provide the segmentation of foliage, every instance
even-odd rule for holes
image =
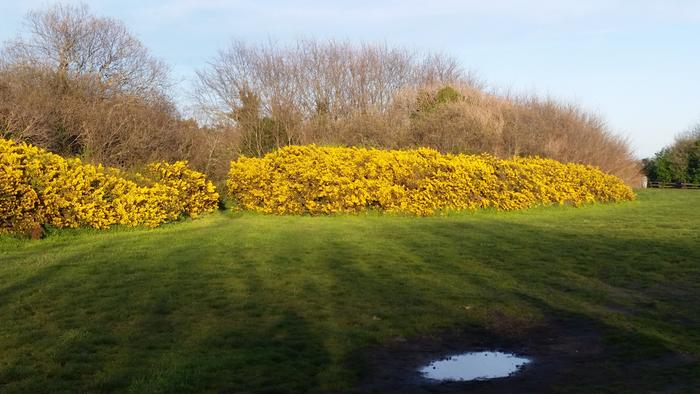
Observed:
[[[416,98],[416,107],[415,112],[411,114],[412,119],[416,117],[420,114],[433,112],[442,105],[459,102],[465,98],[461,93],[451,86],[447,85],[434,92],[429,90],[423,90],[419,92]]]
[[[464,88],[462,93],[451,86],[447,86],[437,90],[425,89],[417,92],[412,104],[414,108],[410,116],[409,128],[406,133],[406,139],[398,146],[429,147],[445,153],[468,153],[477,154],[482,153],[499,154],[501,150],[498,146],[502,137],[505,122],[503,116],[498,109],[501,104],[492,98],[487,97],[479,92]]]
[[[482,208],[495,208],[501,210],[512,210],[550,204],[570,204],[578,206],[585,203],[632,200],[635,193],[618,178],[604,173],[594,167],[577,164],[563,164],[550,159],[534,158],[517,158],[502,160],[490,156],[444,155],[434,150],[425,148],[404,151],[357,148],[321,147],[311,145],[285,147],[260,158],[243,157],[232,162],[227,183],[229,197],[235,200],[241,208],[267,213],[286,214],[323,214],[364,211],[370,209],[391,212],[406,212],[418,215],[430,215],[440,210],[472,210]]]
[[[197,217],[200,213],[207,212],[211,212],[218,204],[218,195],[213,184],[205,179],[207,178],[202,173],[188,169],[186,161],[179,161],[172,164],[166,162],[152,163],[147,166],[147,174],[149,178],[160,184],[166,185],[176,191],[175,199],[183,204],[181,211],[191,217]]]
[[[211,182],[207,182],[202,174],[188,169],[186,162],[166,163],[155,163],[148,166],[146,175],[129,175],[117,169],[87,164],[76,158],[67,159],[30,145],[0,138],[0,232],[35,233],[43,226],[48,225],[55,227],[82,227],[105,228],[117,223],[132,226],[143,225],[154,227],[184,215],[194,216],[216,209],[218,196]]]
[[[644,170],[650,181],[669,182],[700,183],[700,125],[693,130],[678,137],[673,145],[666,147],[660,151],[652,158],[644,160]]]

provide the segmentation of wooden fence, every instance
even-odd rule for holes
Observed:
[[[683,183],[655,182],[648,182],[647,188],[665,188],[688,189],[700,189],[700,184],[690,183]]]

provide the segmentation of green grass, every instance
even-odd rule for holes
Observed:
[[[0,237],[0,392],[179,392],[297,392],[347,390],[362,376],[366,367],[362,359],[366,348],[398,335],[409,337],[453,327],[473,326],[492,331],[530,327],[560,316],[572,316],[598,323],[615,352],[610,366],[623,371],[624,357],[648,358],[670,351],[700,357],[700,192],[679,190],[641,191],[637,201],[612,205],[542,208],[510,213],[486,212],[426,218],[375,215],[324,217],[282,217],[220,212],[196,220],[167,225],[155,230],[131,229],[59,231],[38,242]],[[697,381],[700,371],[694,367],[644,374],[651,387]],[[561,391],[582,389],[580,384]]]

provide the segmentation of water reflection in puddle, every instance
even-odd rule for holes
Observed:
[[[509,376],[517,371],[524,365],[530,362],[531,360],[508,353],[498,352],[470,352],[435,361],[420,369],[421,374],[428,379],[451,381],[464,381],[489,379]]]

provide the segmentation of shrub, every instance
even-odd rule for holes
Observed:
[[[128,174],[116,169],[82,163],[78,158],[67,159],[30,145],[0,138],[0,233],[34,233],[38,227],[49,225],[60,228],[67,227],[82,227],[105,228],[113,224],[156,226],[184,215],[195,216],[215,209],[218,203],[218,196],[212,184],[204,179],[203,175],[187,168],[187,162],[157,163],[148,166],[146,175]]]
[[[204,174],[189,169],[186,161],[179,161],[173,164],[165,162],[154,163],[147,165],[147,173],[149,178],[154,180],[159,183],[173,188],[177,193],[176,200],[182,203],[182,212],[191,217],[197,217],[199,214],[211,211],[218,206],[218,193],[216,193],[214,185],[206,180]]]
[[[644,160],[644,170],[650,181],[665,182],[677,182],[700,183],[700,124],[689,131],[676,137],[674,144],[664,148],[660,151],[652,158]]]
[[[232,162],[227,183],[228,194],[241,208],[265,213],[286,214],[325,214],[347,212],[353,213],[369,209],[391,212],[406,212],[418,215],[430,215],[439,211],[490,208],[510,210],[550,204],[571,204],[577,206],[586,203],[632,200],[635,193],[619,179],[590,166],[575,164],[564,164],[550,159],[534,158],[518,158],[503,160],[484,155],[479,156],[443,154],[428,148],[412,150],[383,150],[358,148],[321,147],[311,145],[285,147],[260,158],[242,157]]]

